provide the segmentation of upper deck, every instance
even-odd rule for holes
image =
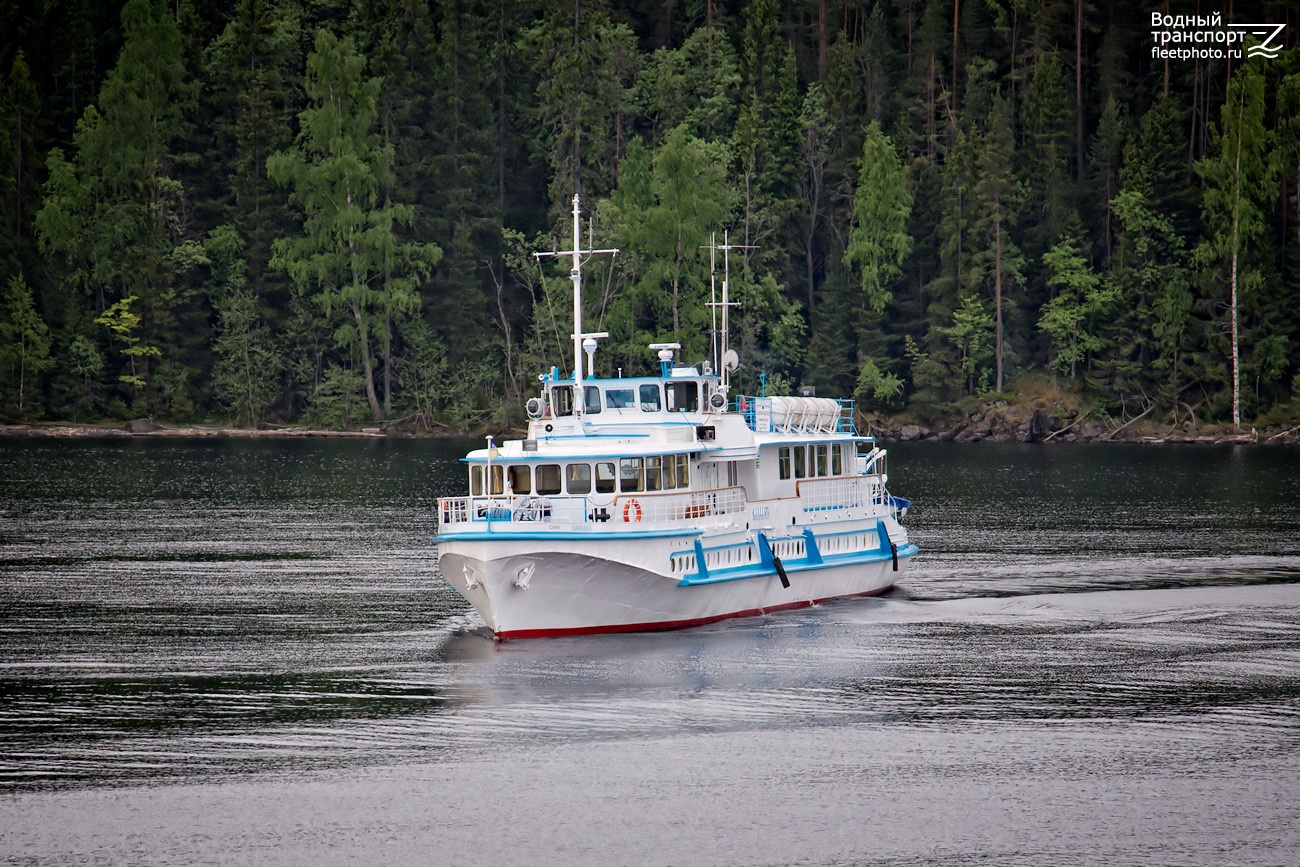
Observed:
[[[853,400],[806,397],[758,397],[743,395],[729,401],[725,386],[717,375],[691,367],[666,367],[661,376],[617,378],[560,379],[556,369],[543,378],[543,395],[528,402],[529,440],[616,435],[645,437],[666,443],[695,438],[732,447],[755,443],[754,434],[857,436]]]

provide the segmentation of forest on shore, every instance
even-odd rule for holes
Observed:
[[[0,56],[0,422],[153,419],[164,422],[467,430],[516,424],[541,372],[572,367],[568,263],[531,254],[568,248],[572,196],[581,196],[589,244],[621,251],[586,265],[585,328],[609,333],[596,356],[598,376],[650,372],[653,341],[678,341],[688,362],[707,358],[716,244],[728,243],[739,390],[853,396],[861,410],[933,425],[1023,393],[1050,394],[1118,425],[1142,416],[1170,425],[1290,427],[1300,424],[1300,13],[1291,0],[1239,0],[1218,11],[1197,0],[1141,3],[1059,0],[73,0],[4,4]]]

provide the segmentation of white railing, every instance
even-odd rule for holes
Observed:
[[[611,513],[613,520],[617,522],[634,523],[640,521],[650,522],[689,521],[747,511],[747,499],[743,486],[710,490],[663,493],[641,493],[623,494],[616,498]]]
[[[732,487],[697,491],[623,494],[603,503],[588,497],[574,496],[539,497],[535,496],[456,497],[439,499],[439,521],[443,528],[464,524],[508,522],[542,522],[554,524],[575,524],[604,523],[621,524],[695,521],[708,517],[747,512],[747,502],[744,487]]]
[[[881,505],[887,501],[888,496],[885,490],[882,476],[872,475],[824,479],[807,479],[797,482],[796,489],[804,511],[809,512],[862,507],[868,505]]]

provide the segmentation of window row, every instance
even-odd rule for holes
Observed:
[[[623,458],[616,462],[549,464],[494,464],[489,467],[475,465],[469,470],[472,496],[529,495],[558,495],[564,493],[576,495],[663,491],[690,487],[689,457],[685,454],[660,456]]]
[[[668,382],[662,389],[658,383],[644,383],[637,386],[613,386],[601,387],[589,385],[584,388],[584,399],[583,412],[588,415],[601,413],[603,409],[619,410],[640,408],[643,412],[657,412],[666,407],[669,412],[697,411],[700,407],[700,384],[696,381]],[[557,386],[551,389],[551,412],[556,417],[573,415],[573,388],[569,386]]]
[[[779,478],[783,480],[793,478],[798,479],[816,477],[843,475],[846,462],[854,453],[852,444],[813,444],[812,445],[780,446],[778,452]]]

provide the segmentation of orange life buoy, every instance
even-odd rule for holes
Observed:
[[[639,503],[636,499],[630,499],[625,502],[623,513],[623,518],[625,522],[639,522],[642,518],[642,509]]]

